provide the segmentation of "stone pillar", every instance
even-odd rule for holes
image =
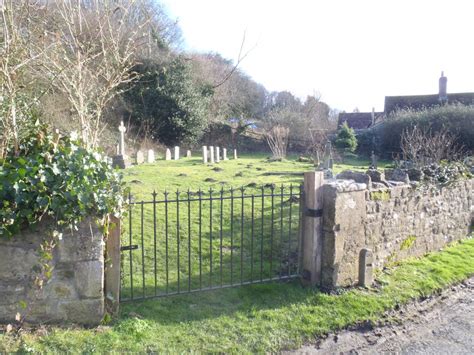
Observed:
[[[155,157],[154,152],[151,148],[150,150],[148,150],[147,158],[147,162],[150,163],[154,163],[155,161]]]
[[[165,160],[171,160],[171,152],[169,148],[167,148],[165,154]]]
[[[227,149],[225,148],[223,148],[223,160],[228,160],[227,155]]]
[[[208,155],[207,146],[203,146],[202,148],[203,162],[205,164],[209,163],[208,162]]]
[[[359,256],[359,274],[358,285],[364,287],[368,287],[372,285],[373,281],[373,252],[369,249],[361,249]]]
[[[302,258],[301,262],[303,283],[312,286],[319,286],[321,282],[322,238],[322,208],[323,204],[322,198],[323,194],[322,188],[324,181],[324,173],[320,171],[304,172],[304,203],[302,233],[301,238]]]
[[[234,159],[238,159],[237,154],[237,150],[235,149],[234,148],[233,153]]]
[[[122,120],[121,123],[118,129],[119,129],[120,133],[119,146],[119,155],[125,156],[125,142],[124,135],[126,131],[126,127],[124,125]]]
[[[191,158],[192,157],[192,153],[191,150],[187,150],[186,155],[187,158]]]
[[[209,147],[210,151],[210,162],[212,165],[215,161],[214,156],[214,147],[212,146]]]
[[[175,146],[174,149],[174,160],[179,160],[180,154],[180,150],[179,146]]]
[[[216,155],[215,160],[218,164],[220,161],[220,147],[216,147]]]

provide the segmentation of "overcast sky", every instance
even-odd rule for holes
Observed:
[[[183,32],[186,50],[218,52],[227,58],[236,60],[244,32],[246,33],[246,49],[253,49],[240,67],[255,80],[271,91],[287,90],[300,97],[319,92],[322,99],[334,108],[350,111],[357,107],[362,111],[369,111],[373,107],[382,112],[385,95],[401,95],[434,94],[438,92],[438,79],[443,69],[448,79],[448,92],[474,92],[474,1],[402,0],[325,0],[162,0],[170,16],[177,20]]]

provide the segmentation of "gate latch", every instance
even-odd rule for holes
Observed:
[[[123,246],[119,249],[122,251],[126,251],[138,249],[138,245],[129,245],[127,246]]]

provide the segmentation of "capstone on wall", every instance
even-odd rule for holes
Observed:
[[[374,268],[380,268],[387,263],[413,256],[420,256],[432,251],[438,250],[450,242],[464,238],[469,234],[472,227],[474,212],[473,203],[474,179],[460,181],[445,187],[416,188],[407,184],[373,190],[368,190],[365,183],[335,183],[323,185],[323,214],[322,286],[327,287],[355,285],[358,281],[359,252],[364,248],[372,249],[374,259]]]
[[[53,268],[52,275],[42,288],[35,287],[34,282],[41,261],[38,253],[41,244],[48,236],[47,228],[52,224],[47,221],[41,222],[35,229],[26,230],[11,238],[0,238],[0,322],[13,322],[17,312],[26,316],[26,321],[33,323],[62,323],[60,322],[87,324],[91,325],[100,323],[104,314],[104,246],[103,237],[94,223],[89,220],[81,223],[78,230],[73,232],[69,230],[64,233],[62,239],[58,241],[53,251],[53,258],[50,264]]]

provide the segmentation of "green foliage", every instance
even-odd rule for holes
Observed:
[[[139,73],[140,79],[125,93],[124,97],[130,107],[130,113],[132,121],[150,131],[151,137],[169,146],[182,143],[194,143],[202,133],[205,127],[209,101],[212,91],[210,87],[197,85],[193,80],[190,66],[183,57],[177,57],[167,64],[159,64],[152,62],[136,66],[133,70]]]
[[[389,157],[400,152],[400,138],[403,131],[407,129],[411,130],[415,125],[419,128],[425,130],[430,130],[433,134],[444,128],[448,130],[452,135],[456,137],[456,143],[463,146],[468,150],[474,150],[474,106],[466,106],[458,104],[454,104],[421,110],[403,110],[393,113],[383,124],[379,125],[374,128],[374,133],[377,137],[378,149],[382,154]]]
[[[335,146],[340,149],[344,150],[346,152],[354,152],[357,147],[357,139],[355,135],[354,130],[347,125],[347,122],[344,122],[344,123],[341,127],[337,135],[335,142]]]
[[[404,240],[403,240],[400,246],[400,250],[406,250],[412,247],[415,242],[417,238],[415,235],[410,235]]]
[[[80,143],[74,135],[69,138],[53,137],[44,126],[36,125],[25,138],[20,147],[19,156],[9,151],[4,159],[0,160],[0,236],[12,236],[21,229],[36,223],[46,216],[50,216],[55,222],[58,229],[65,226],[73,226],[84,217],[93,215],[99,218],[103,218],[110,213],[120,214],[122,203],[122,185],[119,175],[109,166],[106,156],[83,148]]]

